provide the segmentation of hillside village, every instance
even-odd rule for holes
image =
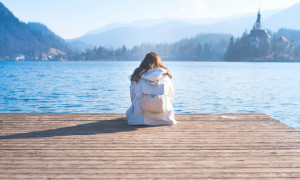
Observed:
[[[50,48],[49,52],[47,53],[43,53],[36,57],[34,52],[30,55],[16,54],[12,56],[4,56],[4,59],[7,60],[17,61],[32,60],[30,61],[39,60],[45,61],[50,60],[59,60],[64,61],[68,59],[65,59],[66,53],[61,51],[54,48]]]

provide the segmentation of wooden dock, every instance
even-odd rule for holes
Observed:
[[[174,126],[128,126],[124,114],[0,114],[0,179],[132,179],[245,179],[300,179],[300,131],[286,125],[264,114],[176,114],[176,119],[180,122]]]

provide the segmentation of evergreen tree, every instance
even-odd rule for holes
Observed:
[[[199,60],[203,55],[203,48],[200,42],[199,44],[198,42],[197,48],[196,52],[197,50],[196,54]]]
[[[35,52],[33,48],[32,51],[32,57],[35,58]]]
[[[126,46],[124,45],[123,44],[122,50],[122,54],[125,54],[127,50]]]
[[[273,40],[271,41],[273,45],[272,46],[272,51],[275,51],[273,52],[277,51],[277,39],[275,35],[273,36]]]
[[[97,48],[97,53],[96,53],[99,58],[101,58],[103,53],[103,49],[100,45],[98,49]]]
[[[210,47],[208,43],[205,43],[204,46],[204,57],[207,59],[211,59],[212,52],[211,51]]]
[[[270,49],[270,46],[268,42],[265,42],[260,46],[261,50],[261,56],[260,57],[266,58],[269,53]]]
[[[233,56],[234,44],[234,39],[233,35],[230,39],[230,42],[226,53],[224,57],[224,60],[227,61],[232,61],[233,60]]]

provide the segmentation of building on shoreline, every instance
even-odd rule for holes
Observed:
[[[255,25],[254,23],[253,28],[250,33],[249,38],[250,43],[252,47],[258,47],[259,45],[267,43],[269,46],[270,44],[270,40],[271,36],[267,33],[267,31],[263,29],[263,23],[262,23],[260,10],[259,10],[257,15],[257,19]]]
[[[22,62],[25,58],[26,57],[22,54],[17,54],[12,56],[12,60],[19,61],[17,60],[22,60]]]

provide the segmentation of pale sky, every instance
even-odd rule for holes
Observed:
[[[39,22],[44,24],[61,37],[67,39],[79,37],[91,30],[99,28],[107,24],[112,22],[129,23],[136,20],[143,19],[180,18],[190,18],[221,17],[236,14],[255,13],[259,6],[262,11],[271,9],[286,8],[300,2],[300,0],[150,0],[66,0],[0,0],[4,5],[12,11],[14,15],[24,22]]]

